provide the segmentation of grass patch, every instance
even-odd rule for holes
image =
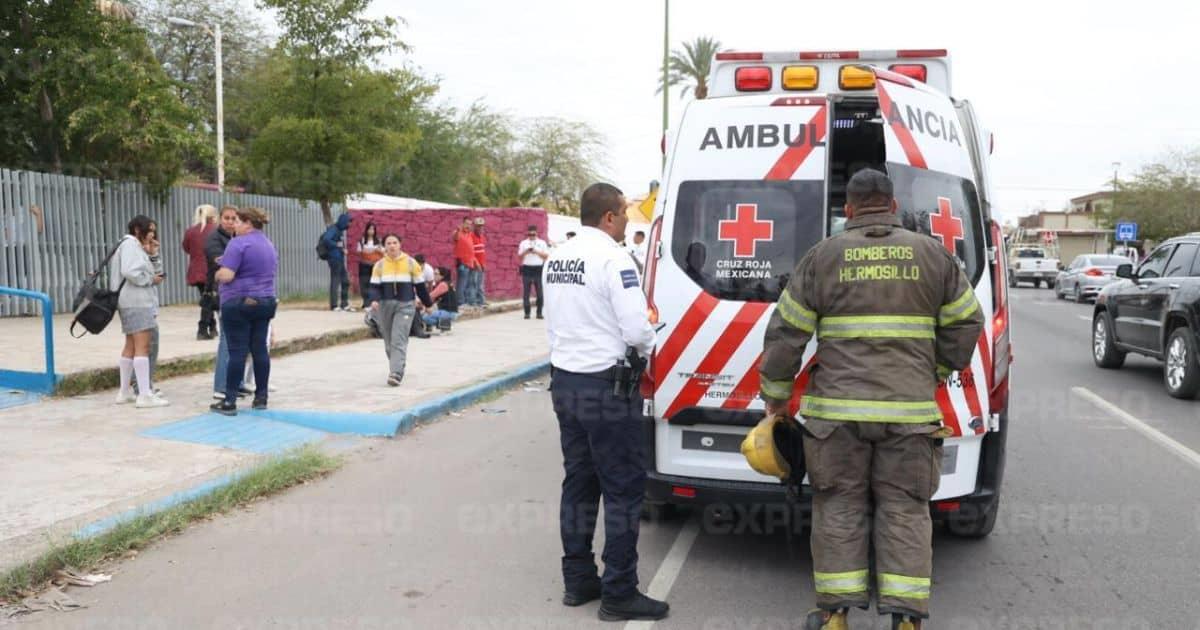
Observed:
[[[251,470],[233,482],[207,495],[154,514],[138,517],[120,524],[99,536],[86,539],[72,539],[60,545],[55,545],[43,555],[0,576],[0,604],[12,603],[37,592],[47,584],[57,570],[69,567],[85,572],[93,571],[105,562],[120,557],[132,550],[141,550],[160,538],[178,533],[194,522],[219,514],[298,484],[330,473],[340,465],[340,460],[322,453],[314,447],[308,446],[278,457]]]

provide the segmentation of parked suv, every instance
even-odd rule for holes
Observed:
[[[1129,351],[1165,361],[1164,379],[1168,394],[1178,398],[1193,398],[1200,390],[1200,364],[1197,360],[1198,336],[1200,329],[1200,231],[1166,241],[1147,256],[1135,270],[1130,263],[1117,266],[1116,277],[1126,279],[1105,287],[1097,297],[1093,319],[1093,357],[1097,366],[1104,368],[1119,368]]]

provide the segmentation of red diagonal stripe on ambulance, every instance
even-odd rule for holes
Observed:
[[[750,302],[742,305],[710,350],[695,368],[693,374],[708,375],[719,374],[771,304],[767,303]],[[700,401],[710,384],[710,380],[690,377],[664,414],[668,420],[682,408],[694,406]]]
[[[654,382],[660,386],[664,383],[667,376],[696,333],[708,318],[719,302],[716,298],[701,290],[697,297],[684,313],[678,324],[672,331],[666,341],[656,353],[654,363]]]
[[[979,399],[979,395],[973,368],[969,367],[960,373],[960,378],[963,383],[963,392],[972,419],[979,418],[981,422],[978,429],[969,427],[975,433],[979,433],[986,424],[985,420],[982,416],[982,408]]]
[[[981,334],[977,343],[977,347],[981,356],[984,370],[987,387],[987,392],[990,394],[994,386],[993,380],[994,368],[991,358],[991,346],[987,337],[986,328]]]
[[[807,128],[816,130],[816,138],[807,138],[806,142],[797,146],[789,146],[780,157],[764,178],[766,180],[787,180],[791,178],[812,152],[815,147],[815,143],[824,139],[827,131],[827,107],[822,106],[808,123]]]
[[[911,132],[904,124],[902,120],[892,118],[889,123],[891,128],[897,137],[905,153],[910,165],[917,168],[927,169],[927,164]],[[877,91],[880,102],[880,108],[885,119],[890,119],[889,114],[895,106],[893,101],[885,88],[882,82],[878,82]]]
[[[761,351],[747,371],[732,390],[729,397],[720,406],[725,409],[747,409],[759,393],[761,382],[759,372],[759,367],[762,357]]]
[[[943,416],[943,424],[953,430],[952,437],[958,437],[962,436],[962,432],[954,406],[949,396],[948,384],[944,383],[937,387],[935,397],[936,401]]]

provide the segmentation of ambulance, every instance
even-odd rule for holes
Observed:
[[[644,287],[652,321],[661,328],[642,386],[648,447],[646,505],[652,514],[674,505],[696,505],[733,512],[750,505],[784,505],[784,486],[751,470],[738,449],[745,435],[763,416],[758,369],[766,325],[796,264],[812,246],[843,228],[846,181],[862,167],[881,169],[893,180],[903,226],[936,239],[956,255],[971,282],[988,320],[969,368],[953,374],[935,394],[951,436],[945,440],[941,485],[930,506],[935,519],[956,535],[986,537],[996,520],[1005,459],[1010,351],[1006,266],[1002,233],[991,212],[989,170],[992,141],[968,101],[951,97],[950,58],[945,50],[722,52],[715,55],[708,99],[690,102],[665,143],[666,166],[652,226]],[[808,346],[791,405],[794,412],[803,393],[817,345],[815,339]]]

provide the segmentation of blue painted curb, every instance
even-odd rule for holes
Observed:
[[[329,433],[353,434],[371,437],[393,437],[396,433],[397,423],[395,418],[385,414],[326,412],[324,411],[282,410],[260,410],[246,409],[239,411],[239,415],[244,414],[280,422],[292,424]]]
[[[263,417],[285,422],[294,422],[284,418],[294,416],[311,423],[302,426],[333,432],[356,433],[360,431],[337,431],[329,427],[340,426],[386,430],[388,426],[394,427],[390,433],[376,434],[390,436],[406,433],[420,423],[425,423],[454,409],[466,406],[497,391],[506,389],[526,380],[537,377],[549,370],[549,359],[527,365],[507,374],[418,405],[391,415],[345,414],[352,417],[343,423],[341,418],[318,412],[261,411],[247,410]],[[151,515],[208,495],[250,473],[252,469],[221,477],[130,510],[89,524],[77,531],[74,537],[82,539],[98,536],[131,519]]]

